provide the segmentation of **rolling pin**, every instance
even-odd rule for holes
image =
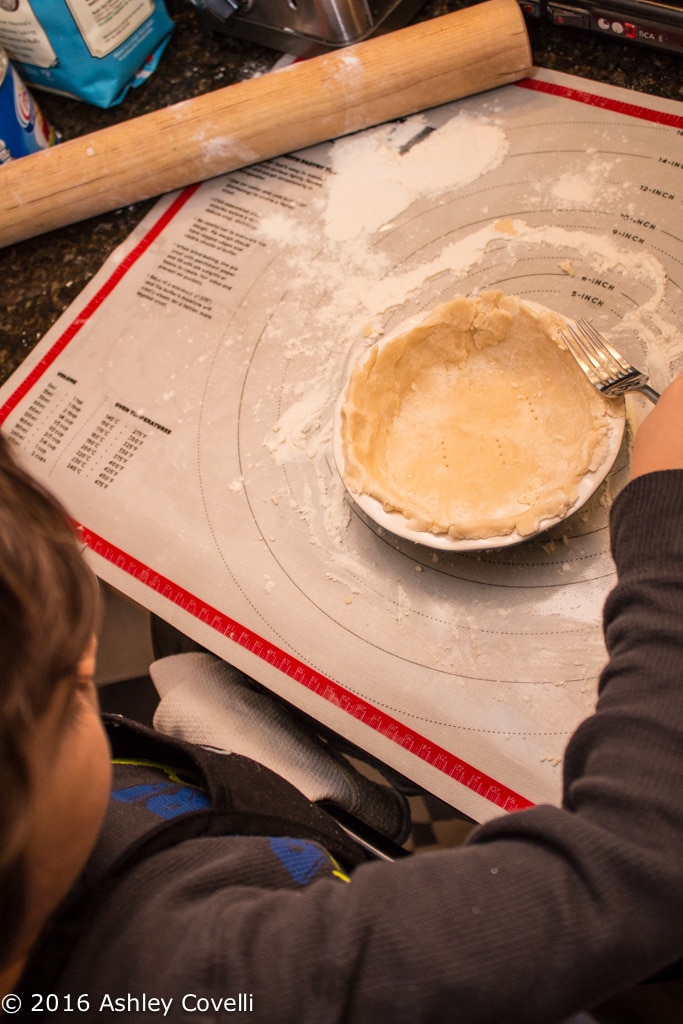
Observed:
[[[54,146],[0,167],[0,247],[133,203],[258,162],[518,80],[531,72],[531,50],[524,22],[517,0],[485,0],[485,2],[383,35],[170,106]]]

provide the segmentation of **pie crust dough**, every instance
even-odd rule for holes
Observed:
[[[599,467],[607,452],[611,417],[618,414],[619,402],[603,398],[587,380],[558,335],[565,321],[551,311],[526,307],[517,297],[490,290],[474,297],[460,296],[435,308],[415,327],[373,346],[352,372],[341,409],[341,434],[345,482],[352,493],[366,494],[380,501],[385,511],[397,511],[405,517],[410,529],[448,535],[454,539],[484,539],[517,533],[522,537],[538,532],[549,521],[562,518],[577,500],[581,478]]]

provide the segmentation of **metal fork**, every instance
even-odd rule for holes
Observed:
[[[560,332],[563,339],[588,378],[595,387],[608,397],[617,397],[633,391],[639,391],[655,404],[660,396],[648,383],[648,376],[631,365],[618,353],[586,319],[580,318],[567,324],[567,329]]]

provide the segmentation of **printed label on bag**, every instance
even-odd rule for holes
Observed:
[[[28,0],[0,0],[0,44],[4,47],[11,59],[38,67],[47,68],[54,66],[57,62],[57,57],[43,28],[36,16]]]
[[[65,0],[91,55],[103,58],[124,43],[154,12],[154,0]]]

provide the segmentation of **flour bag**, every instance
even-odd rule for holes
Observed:
[[[104,108],[119,104],[131,86],[140,85],[155,69],[174,27],[163,0],[0,0],[0,42],[25,81],[37,87],[91,103]]]

